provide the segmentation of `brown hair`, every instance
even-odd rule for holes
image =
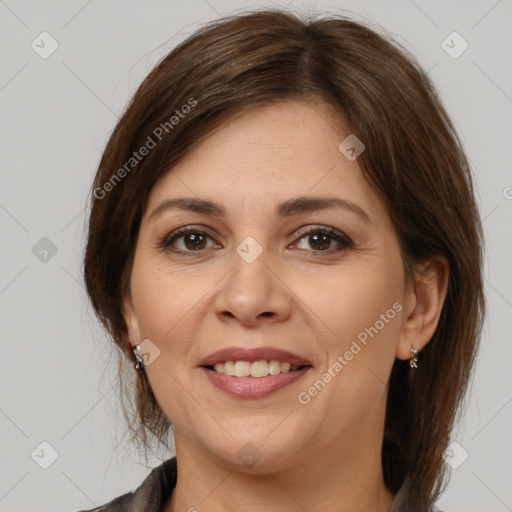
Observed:
[[[384,199],[400,241],[406,273],[410,275],[412,265],[437,255],[445,256],[450,268],[447,294],[437,330],[421,354],[421,364],[411,380],[407,362],[396,360],[390,376],[382,455],[383,472],[388,488],[395,494],[407,477],[413,491],[412,501],[415,511],[427,510],[445,486],[442,455],[463,402],[480,337],[485,306],[482,280],[482,230],[473,191],[471,172],[460,141],[429,77],[401,45],[367,26],[343,16],[305,18],[279,10],[261,10],[227,17],[205,25],[162,59],[141,84],[111,136],[101,160],[92,188],[87,247],[84,258],[84,281],[95,312],[121,350],[119,376],[122,387],[121,365],[134,362],[121,305],[129,289],[131,268],[140,223],[151,188],[177,160],[232,116],[261,105],[292,99],[320,98],[338,112],[367,147],[357,160],[368,179]],[[164,444],[171,424],[161,411],[144,372],[137,379],[133,418],[122,407],[134,440],[149,448],[147,432]]]

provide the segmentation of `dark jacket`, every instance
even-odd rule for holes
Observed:
[[[134,491],[125,494],[116,498],[104,505],[96,508],[81,512],[162,512],[165,503],[176,486],[177,478],[177,473],[176,456],[165,461],[159,466],[153,469],[138,488]],[[407,486],[404,485],[395,497],[389,512],[415,512],[407,506],[405,502],[407,494]]]

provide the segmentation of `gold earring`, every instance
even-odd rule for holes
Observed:
[[[411,357],[409,361],[410,367],[412,369],[417,369],[418,355],[418,350],[411,347]]]

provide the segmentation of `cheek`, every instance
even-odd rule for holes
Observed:
[[[141,338],[149,338],[160,350],[159,359],[145,369],[152,390],[159,405],[163,412],[176,427],[193,424],[189,395],[183,391],[191,388],[190,373],[187,362],[191,357],[192,343],[198,323],[193,321],[194,308],[207,290],[206,285],[187,278],[183,273],[167,268],[163,262],[156,263],[142,253],[134,262],[131,281],[132,287],[132,297],[137,316]]]
[[[155,256],[142,251],[135,261],[132,274],[132,297],[138,320],[141,337],[151,339],[160,349],[160,364],[149,369],[148,376],[156,377],[157,373],[163,373],[161,378],[165,378],[164,368],[172,371],[173,375],[182,375],[182,379],[188,378],[187,373],[197,360],[197,346],[194,341],[201,326],[201,319],[210,293],[222,275],[215,272],[190,272],[190,268],[179,268],[175,265],[171,266],[161,259],[157,263]]]
[[[328,361],[324,361],[321,369],[323,382],[328,382],[325,387],[314,399],[318,408],[323,411],[326,424],[332,425],[333,431],[337,431],[343,422],[347,429],[359,424],[378,404],[382,405],[382,399],[394,360],[401,322],[402,298],[401,292],[402,276],[399,265],[391,268],[387,261],[368,258],[366,263],[333,272],[325,282],[323,293],[317,292],[310,299],[310,307],[322,321],[317,323],[317,335],[321,329],[327,335],[318,335],[318,343],[326,353]],[[316,387],[318,375],[306,385]],[[320,290],[317,279],[314,290]],[[303,286],[302,293],[307,296],[307,291]],[[327,332],[324,328],[324,324],[330,328]],[[340,416],[345,418],[340,424]]]
[[[394,357],[395,346],[400,328],[400,313],[403,290],[402,285],[403,278],[400,265],[375,258],[368,258],[366,263],[338,269],[326,275],[323,279],[309,280],[296,283],[302,290],[302,295],[310,308],[321,321],[317,321],[317,329],[318,341],[328,353],[330,362],[352,348],[353,355],[348,354],[349,358],[358,359],[363,364],[374,364],[376,360],[384,359],[383,363],[387,366]]]
[[[153,366],[147,368],[147,373],[150,380],[157,378],[157,374],[177,359],[176,355],[184,349],[180,347],[178,334],[182,324],[182,320],[190,308],[187,291],[176,279],[166,273],[165,269],[151,261],[143,255],[135,258],[131,281],[131,287],[133,304],[136,312],[139,330],[141,339],[148,338],[160,349],[160,361]]]
[[[194,303],[201,291],[195,284],[183,278],[180,273],[167,267],[160,262],[156,262],[154,257],[142,253],[134,262],[131,280],[133,302],[136,310],[142,335],[148,337],[152,336],[163,341],[166,333],[171,333],[179,322],[183,319]]]

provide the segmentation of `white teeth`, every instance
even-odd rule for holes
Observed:
[[[235,374],[234,367],[234,363],[233,361],[229,361],[225,363],[222,365],[221,363],[219,366],[223,367],[223,372],[221,369],[220,373],[224,373],[225,375],[234,376]],[[219,371],[220,370],[215,370],[217,371]],[[215,365],[214,368],[215,369]]]
[[[251,364],[251,373],[250,373],[252,377],[260,377],[267,376],[269,373],[269,365],[266,360],[259,360],[261,361],[256,361]]]
[[[285,362],[281,362],[280,365],[280,370],[282,373],[286,373],[286,372],[290,371],[291,366],[289,363]]]
[[[219,363],[214,365],[213,368],[216,372],[230,376],[241,377],[245,377],[249,376],[257,378],[272,375],[276,375],[280,373],[286,373],[297,370],[301,367],[297,365],[291,365],[287,362],[281,362],[277,360],[260,360],[255,362],[243,361],[228,361],[224,363]]]
[[[275,360],[271,360],[269,363],[268,368],[268,373],[272,375],[275,375],[280,373],[281,371],[281,364],[279,361]]]
[[[234,375],[237,377],[242,377],[249,376],[251,373],[251,363],[247,361],[236,361],[234,364]]]

